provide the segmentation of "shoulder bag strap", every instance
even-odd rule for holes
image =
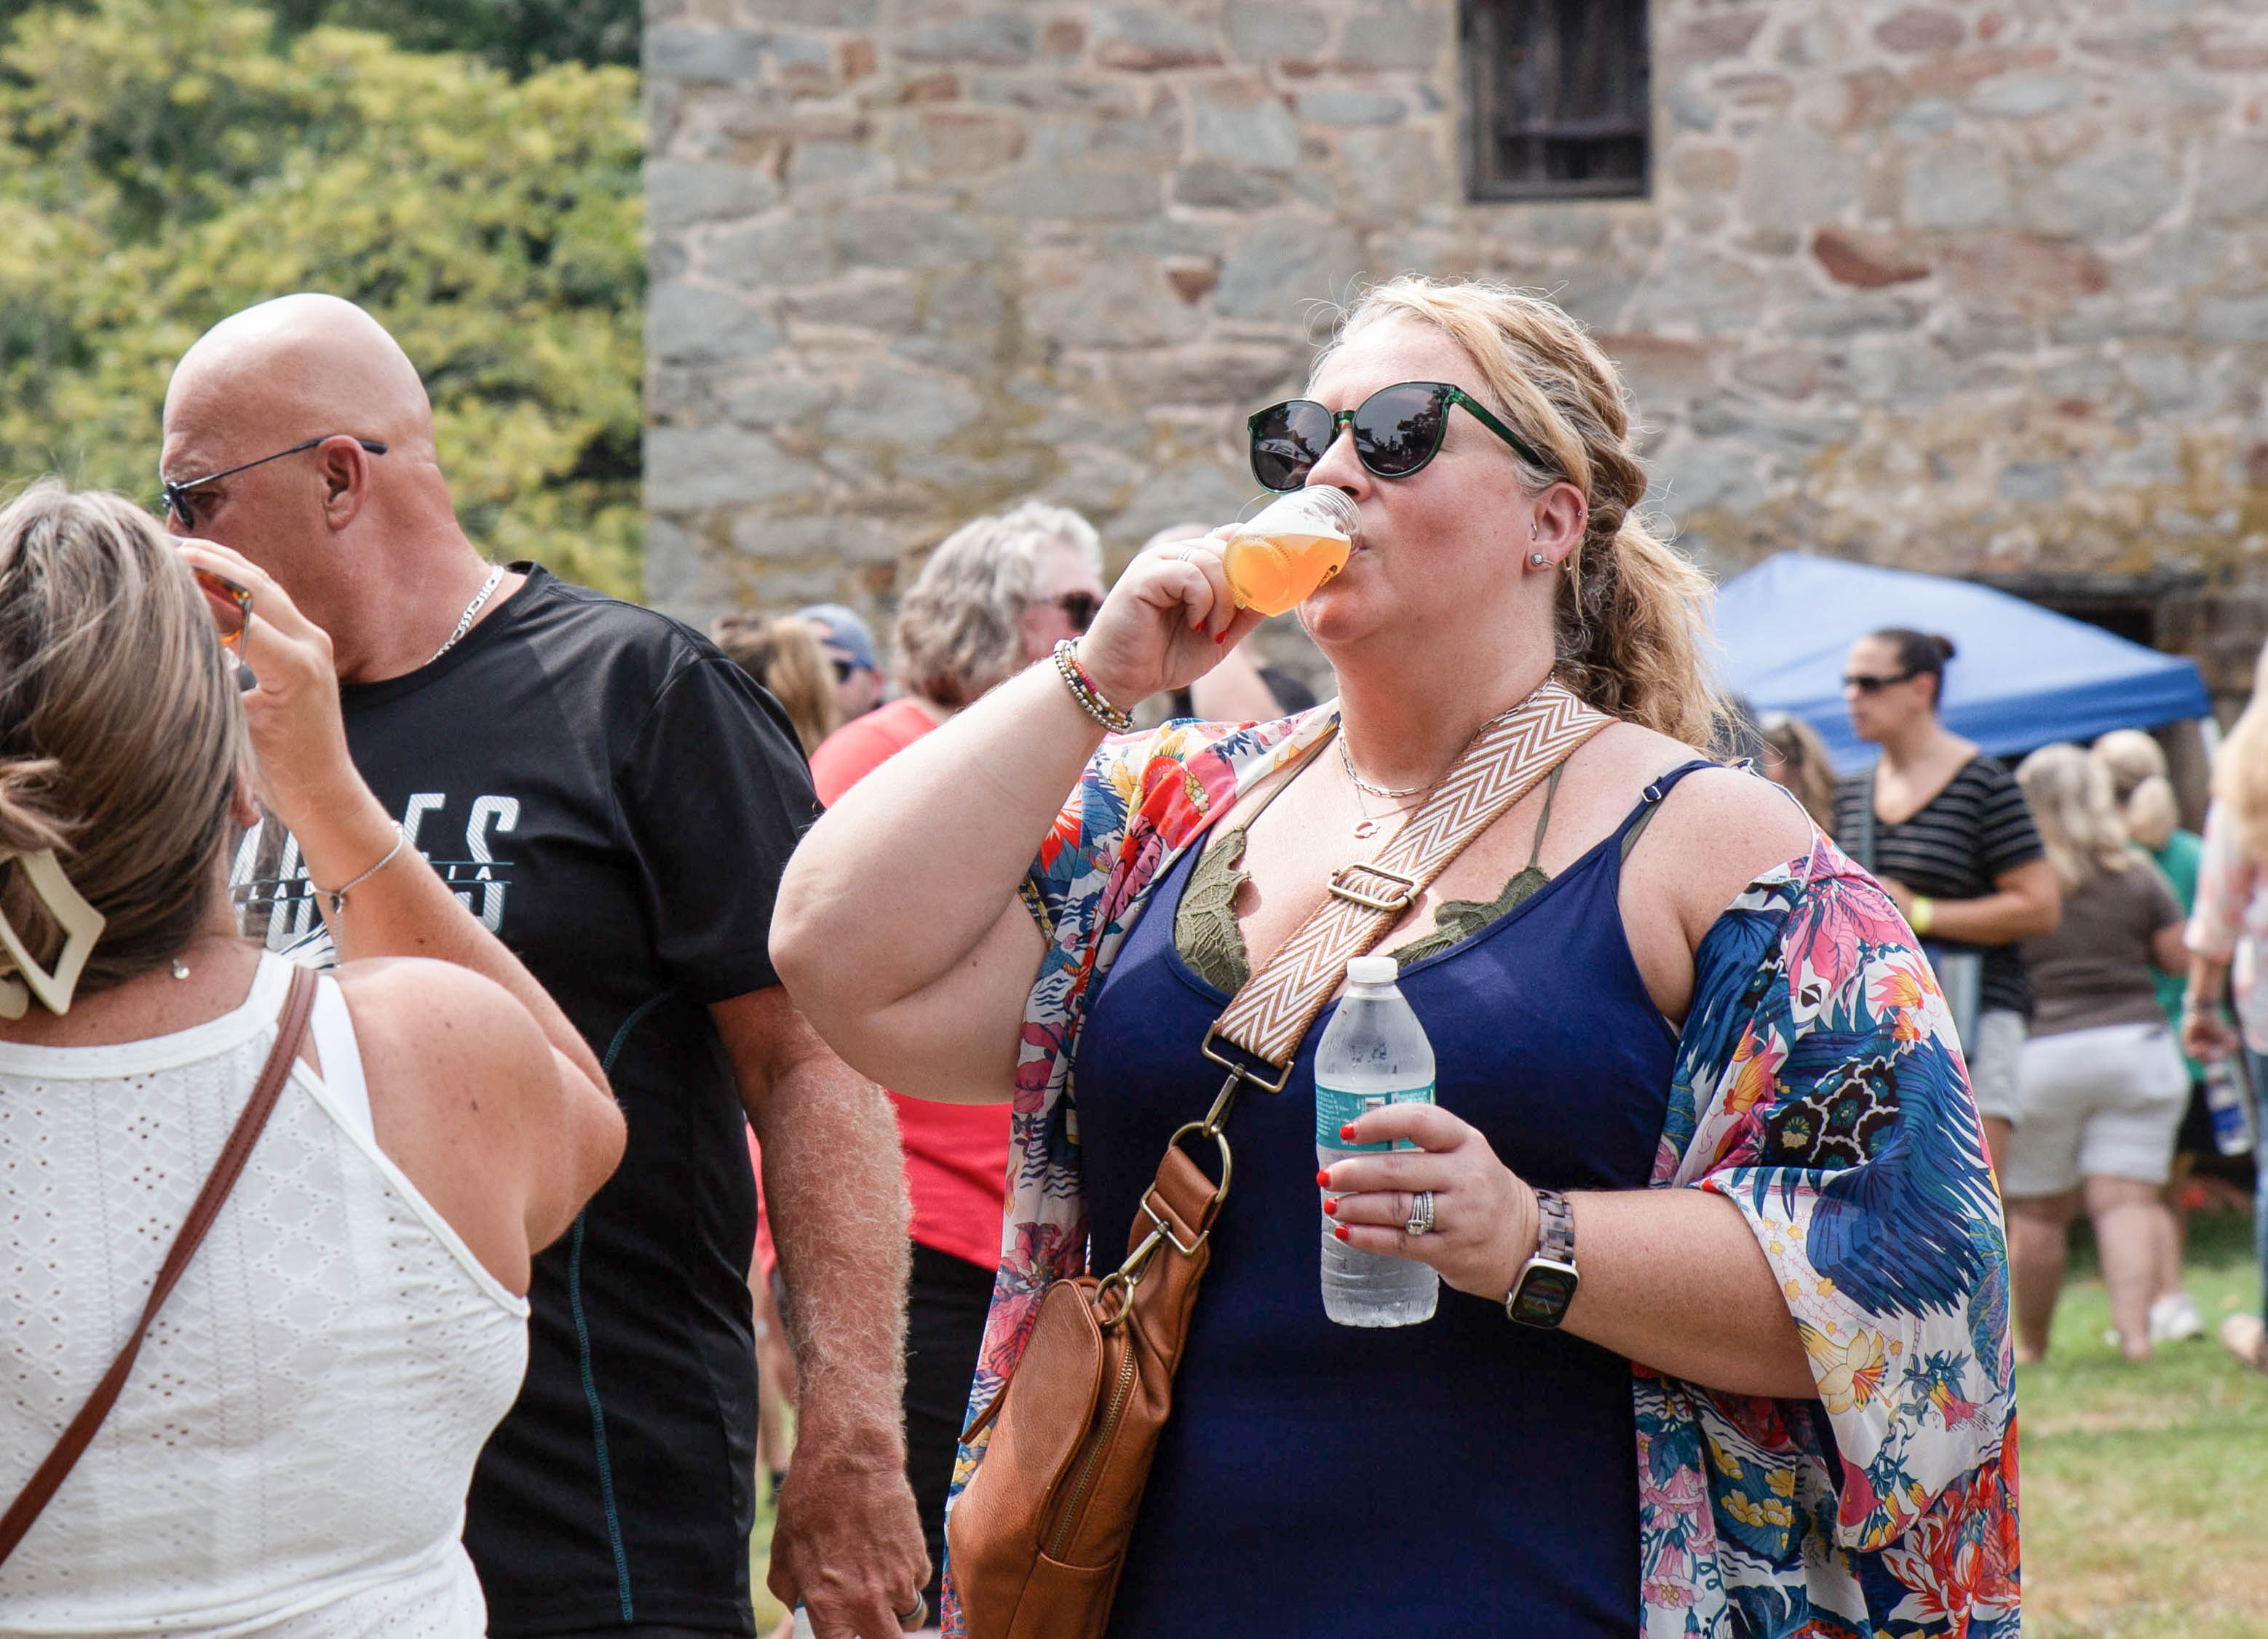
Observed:
[[[279,1020],[278,1034],[248,1100],[166,1258],[138,1321],[111,1365],[48,1454],[0,1520],[0,1562],[4,1562],[48,1504],[84,1452],[122,1392],[147,1331],[208,1233],[266,1126],[300,1047],[316,993],[317,976],[309,969],[295,967]]]
[[[1612,719],[1584,704],[1563,685],[1551,680],[1470,746],[1443,782],[1373,862],[1344,867],[1332,875],[1328,897],[1235,997],[1213,1026],[1212,1034],[1285,1074],[1309,1025],[1338,989],[1348,960],[1373,948],[1469,843]]]
[[[1562,685],[1550,680],[1518,709],[1489,726],[1374,862],[1341,868],[1330,879],[1329,895],[1241,991],[1206,1033],[1200,1051],[1227,1073],[1210,1111],[1174,1132],[1140,1209],[1152,1225],[1145,1233],[1138,1216],[1125,1261],[1101,1281],[1096,1297],[1112,1325],[1127,1312],[1150,1261],[1167,1245],[1190,1261],[1203,1247],[1229,1190],[1233,1165],[1225,1128],[1243,1085],[1281,1092],[1307,1030],[1339,987],[1347,961],[1374,946],[1465,847],[1613,719],[1585,705]],[[1219,1173],[1217,1184],[1182,1152],[1184,1141],[1210,1137],[1217,1147]],[[1185,1301],[1159,1335],[1171,1337],[1174,1359],[1189,1318]],[[963,1435],[971,1438],[993,1414],[990,1407]]]

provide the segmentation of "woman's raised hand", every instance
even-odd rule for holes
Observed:
[[[254,599],[240,658],[257,682],[243,697],[264,801],[285,826],[298,834],[306,821],[323,815],[346,795],[364,793],[345,739],[330,638],[298,611],[277,582],[232,548],[201,540],[184,540],[178,546],[183,559],[251,591]]]
[[[1111,703],[1125,709],[1152,694],[1182,687],[1213,667],[1229,646],[1240,641],[1265,618],[1255,610],[1237,608],[1222,569],[1222,546],[1232,526],[1225,526],[1204,537],[1178,541],[1137,558],[1117,581],[1079,645],[1080,662]]]

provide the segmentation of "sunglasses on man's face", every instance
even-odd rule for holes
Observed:
[[[253,596],[251,591],[203,568],[192,568],[193,577],[211,615],[221,646],[241,658],[251,616]]]
[[[1054,606],[1062,612],[1066,620],[1076,631],[1083,633],[1088,629],[1100,606],[1101,599],[1089,592],[1076,591],[1063,594],[1054,600]]]
[[[1461,405],[1534,467],[1551,471],[1552,465],[1484,405],[1452,384],[1408,381],[1381,388],[1352,410],[1334,411],[1314,400],[1296,399],[1272,406],[1248,418],[1251,471],[1263,488],[1280,492],[1300,489],[1344,428],[1351,428],[1356,455],[1366,470],[1383,479],[1410,477],[1432,461],[1442,446],[1450,407]]]
[[[196,526],[195,510],[200,497],[193,493],[201,488],[268,463],[319,447],[331,437],[348,435],[327,435],[301,443],[284,451],[218,472],[178,481],[161,478],[163,516],[186,531],[194,531]],[[383,456],[389,447],[384,442],[357,437],[354,441],[369,454]]]
[[[1915,678],[1919,673],[1908,671],[1888,675],[1855,673],[1845,675],[1842,680],[1845,688],[1867,695],[1872,695]]]

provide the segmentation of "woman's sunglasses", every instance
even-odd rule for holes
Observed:
[[[1550,472],[1554,467],[1487,408],[1453,384],[1410,381],[1381,388],[1352,410],[1335,411],[1314,401],[1296,398],[1265,408],[1248,418],[1251,470],[1263,487],[1279,492],[1299,489],[1346,425],[1352,430],[1356,454],[1365,468],[1382,479],[1407,478],[1422,469],[1440,452],[1450,406],[1462,406],[1532,465]]]
[[[1845,675],[1842,680],[1845,687],[1866,695],[1871,695],[1914,679],[1920,674],[1913,670],[1889,675],[1855,673]]]
[[[242,657],[244,643],[251,617],[253,592],[206,569],[192,568],[192,573],[214,621],[216,631],[223,648]]]

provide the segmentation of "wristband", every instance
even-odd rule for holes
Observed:
[[[1909,917],[1910,925],[1918,937],[1927,937],[1934,921],[1934,900],[1925,896],[1914,896],[1911,900],[1911,908]]]
[[[1077,644],[1066,638],[1057,643],[1051,654],[1057,669],[1081,709],[1108,731],[1117,733],[1130,732],[1135,725],[1132,715],[1114,706],[1101,693],[1077,658]]]

